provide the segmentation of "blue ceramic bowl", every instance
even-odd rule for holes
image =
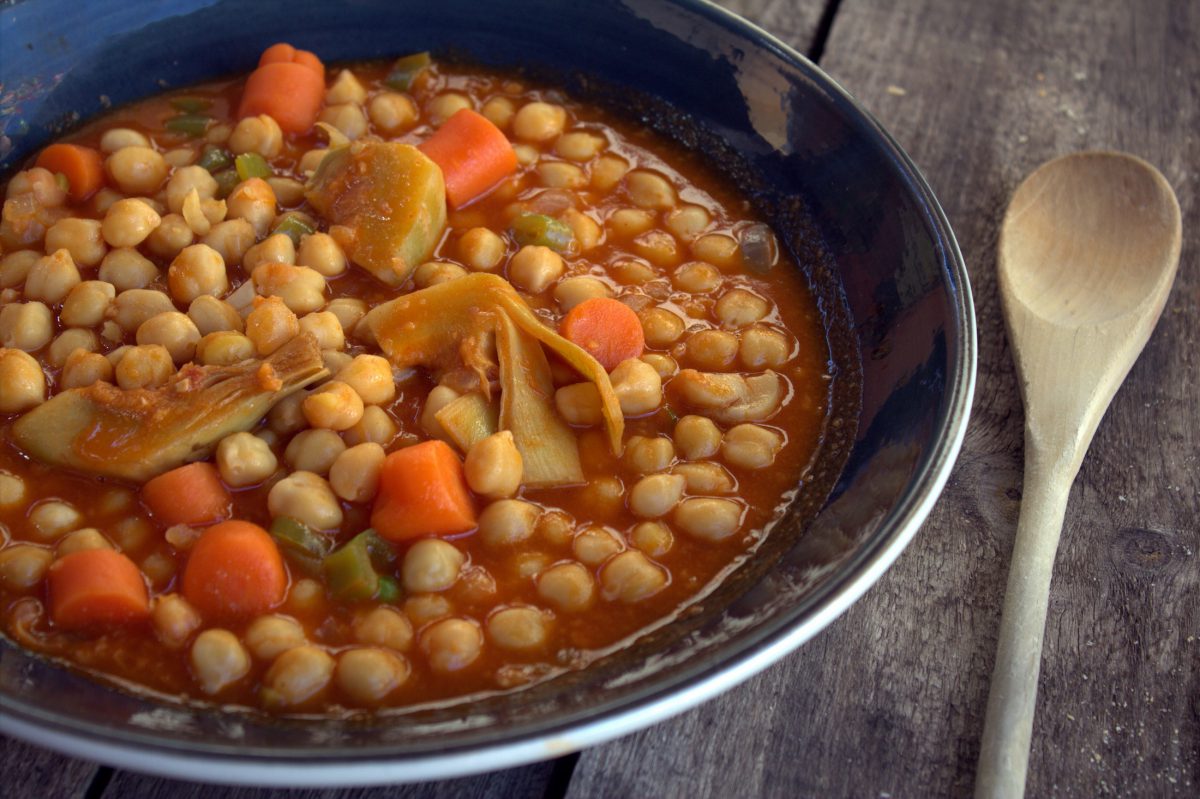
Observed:
[[[974,318],[965,268],[947,221],[917,169],[880,126],[823,72],[783,44],[715,6],[693,0],[598,0],[570,5],[553,0],[438,0],[275,1],[171,0],[149,4],[39,0],[0,8],[0,158],[6,175],[56,135],[109,108],[174,87],[250,70],[262,48],[282,39],[318,52],[328,61],[385,57],[421,50],[530,74],[629,115],[701,152],[744,187],[793,251],[822,302],[834,354],[836,422],[820,467],[806,477],[792,510],[757,555],[693,608],[693,614],[586,670],[525,690],[446,708],[381,716],[370,722],[282,719],[180,706],[111,688],[0,640],[0,731],[74,755],[147,772],[197,780],[307,786],[420,780],[477,772],[555,756],[625,734],[687,709],[758,672],[807,640],[855,601],[888,567],[919,528],[947,479],[966,427],[975,374]]]

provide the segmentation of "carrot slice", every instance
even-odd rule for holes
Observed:
[[[99,152],[89,147],[65,143],[56,143],[46,147],[39,155],[35,165],[50,171],[63,174],[68,182],[70,199],[74,202],[79,202],[87,199],[104,185],[103,163]]]
[[[246,617],[262,613],[283,600],[287,586],[287,577],[282,558],[276,543],[264,529],[250,522],[231,520],[216,525],[206,530],[192,547],[182,576],[182,592],[185,598],[207,618]]]
[[[206,462],[196,462],[171,470],[149,480],[142,488],[142,499],[156,516],[168,525],[180,524],[195,525],[210,524],[227,518],[230,513],[231,496],[222,482],[215,466]]]
[[[607,371],[611,371],[624,360],[641,356],[645,346],[644,331],[637,314],[625,304],[615,299],[599,297],[586,300],[570,310],[560,322],[560,334],[595,357]]]
[[[284,42],[266,49],[260,59],[259,66],[247,79],[238,113],[239,118],[264,114],[271,116],[285,133],[305,133],[313,126],[323,104],[325,90],[324,65],[313,53],[296,49]]]
[[[144,578],[140,570],[127,556],[110,549],[90,549],[68,554],[53,563],[48,571],[48,595],[51,618],[56,626],[70,630],[102,625],[122,624],[147,618],[149,614],[149,598]]]
[[[459,208],[485,193],[499,182],[517,171],[518,163],[515,152],[503,132],[485,117],[470,109],[461,109],[444,122],[440,128],[418,147],[427,156],[441,167],[445,181],[447,201],[452,208]]]
[[[465,532],[476,526],[475,510],[465,479],[462,463],[449,445],[439,440],[432,440],[390,453],[382,466],[379,489],[370,523],[382,537],[392,541],[400,541],[424,535],[448,535]]]

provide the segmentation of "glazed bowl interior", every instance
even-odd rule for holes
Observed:
[[[167,2],[147,4],[43,0],[10,4],[0,11],[1,155],[5,177],[53,137],[107,109],[180,86],[250,70],[261,49],[281,39],[317,52],[328,62],[389,57],[420,50],[524,74],[615,110],[684,143],[741,186],[795,256],[819,298],[834,355],[834,416],[820,464],[801,483],[792,507],[761,549],[715,592],[697,602],[688,617],[581,671],[529,689],[454,706],[355,720],[282,719],[177,705],[109,687],[0,641],[0,729],[70,752],[144,770],[220,781],[341,783],[424,778],[493,768],[567,751],[630,731],[684,709],[753,674],[812,636],[866,590],[910,540],[944,483],[964,433],[974,378],[974,324],[966,275],[951,232],[927,186],[895,143],[824,74],[762,33],[711,6],[696,2],[598,0],[570,5],[551,0],[402,2]]]

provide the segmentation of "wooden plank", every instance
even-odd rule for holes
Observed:
[[[4,736],[0,736],[0,773],[3,777],[3,794],[14,799],[23,799],[37,797],[53,797],[57,799],[68,799],[85,796],[99,768],[96,764],[65,757],[53,752]]]
[[[102,795],[103,799],[386,799],[475,799],[498,796],[516,799],[539,799],[546,795],[554,767],[553,763],[543,763],[483,775],[432,783],[366,788],[340,789],[262,789],[202,784],[150,777],[122,771],[116,774]]]
[[[1197,309],[1200,305],[1200,212],[1195,165],[1200,162],[1200,60],[1188,33],[1200,29],[1200,5],[1159,0],[1131,5],[1118,0],[1020,1],[964,4],[954,0],[842,1],[821,64],[868,107],[913,155],[947,210],[971,270],[979,322],[981,362],[972,428],[943,499],[911,547],[877,586],[829,630],[784,662],[714,702],[650,730],[582,754],[568,797],[623,795],[934,796],[970,794],[999,614],[1021,491],[1021,409],[1004,335],[994,276],[997,226],[1009,195],[1026,172],[1053,155],[1086,148],[1125,148],[1156,163],[1176,188],[1184,213],[1184,258],[1162,322],[1103,422],[1072,494],[1052,593],[1028,796],[1195,796],[1200,775],[1200,524],[1200,435]],[[755,18],[766,29],[779,31],[774,8]],[[760,7],[734,0],[726,5],[752,15]]]

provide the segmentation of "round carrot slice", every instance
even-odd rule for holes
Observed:
[[[608,372],[625,360],[641,356],[645,346],[644,332],[638,315],[625,304],[615,299],[596,297],[584,301],[570,310],[560,323],[560,333],[565,337],[592,355]]]
[[[183,573],[182,592],[185,598],[207,618],[247,617],[260,614],[283,600],[287,586],[287,576],[281,555],[275,542],[263,528],[245,521],[233,520],[215,525],[204,532],[193,546]]]
[[[110,549],[91,549],[68,554],[53,563],[48,571],[48,596],[51,618],[57,627],[70,630],[98,626],[120,624],[146,619],[149,614],[149,599],[144,577],[139,569],[127,556]]]

